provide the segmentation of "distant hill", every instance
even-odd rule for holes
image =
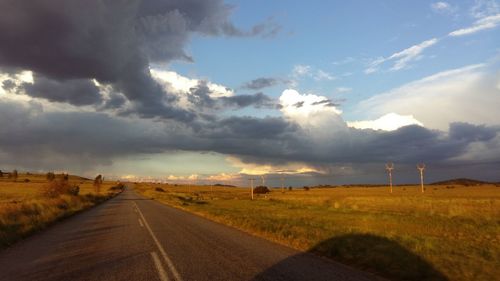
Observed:
[[[459,179],[454,179],[436,182],[431,184],[432,185],[457,185],[472,186],[476,185],[489,184],[489,182],[482,181],[478,180],[463,178],[457,178]]]
[[[237,186],[227,184],[223,184],[217,183],[212,186],[225,187],[235,187]]]

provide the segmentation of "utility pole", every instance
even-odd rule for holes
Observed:
[[[417,169],[418,169],[420,173],[421,187],[421,193],[424,193],[424,183],[423,176],[425,168],[426,167],[424,163],[422,163],[417,165]]]
[[[284,193],[285,192],[284,189],[284,176],[282,176],[281,179],[281,192]]]
[[[256,179],[252,178],[250,180],[249,178],[251,190],[251,200],[255,199],[254,198],[253,190],[254,182],[254,180]]]
[[[209,182],[210,186],[211,198],[213,201],[213,187],[214,183],[213,182]]]
[[[394,169],[394,165],[391,161],[391,163],[387,163],[386,165],[386,169],[388,172],[389,177],[390,193],[394,192],[393,191],[392,178],[392,170]]]

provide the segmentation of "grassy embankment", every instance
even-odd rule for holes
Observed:
[[[51,196],[47,196],[46,192],[51,183],[48,182],[45,175],[25,174],[19,174],[17,180],[5,178],[0,178],[0,249],[4,248],[22,238],[34,232],[44,228],[58,220],[95,205],[115,195],[119,190],[113,190],[109,191],[109,188],[116,185],[116,182],[103,182],[99,193],[96,193],[92,180],[85,179],[75,176],[69,176],[67,183],[70,186],[79,186],[79,191],[78,195],[64,194],[59,194]],[[62,177],[58,175],[53,183],[59,183]]]
[[[382,276],[397,280],[495,280],[500,274],[500,187],[489,185],[469,187],[461,186],[429,186],[423,195],[416,186],[396,187],[393,194],[389,194],[387,188],[346,187],[285,191],[273,190],[270,194],[258,196],[254,201],[249,200],[249,190],[241,188],[147,184],[137,184],[136,190],[146,196],[172,206],[178,207],[222,223],[236,227],[245,231],[300,250],[313,252],[350,265],[354,267],[374,272]],[[155,190],[160,187],[164,192]]]

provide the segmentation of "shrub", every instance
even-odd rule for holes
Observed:
[[[303,188],[305,191],[309,191],[311,189],[309,188],[311,187],[305,186]]]
[[[292,186],[289,186],[288,189],[290,191],[292,191],[293,187],[292,189]]]
[[[258,186],[256,187],[255,187],[253,192],[255,193],[253,194],[265,194],[270,192],[271,191],[267,188],[269,187],[263,186]]]
[[[70,186],[69,190],[68,188],[68,193],[69,195],[78,196],[80,190],[79,186],[73,185],[74,186]]]
[[[160,192],[165,192],[165,190],[164,189],[160,187],[156,187],[155,190],[155,191]]]
[[[53,181],[55,178],[55,174],[52,172],[48,172],[46,175],[46,179],[49,181]]]
[[[122,183],[119,183],[115,186],[113,186],[108,189],[108,191],[123,191],[125,187],[126,186]]]
[[[28,179],[24,179],[25,184],[26,183],[30,182],[30,180]]]
[[[54,198],[64,194],[73,195],[71,196],[76,196],[78,195],[80,190],[79,186],[74,185],[70,185],[67,181],[61,180],[63,181],[53,181],[46,185],[42,190],[42,195],[46,196],[47,197]]]

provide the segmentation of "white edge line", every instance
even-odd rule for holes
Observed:
[[[164,269],[158,256],[156,252],[151,252],[151,255],[154,263],[158,272],[159,277],[161,281],[169,281],[168,277]]]
[[[138,221],[141,227],[144,227],[144,224],[143,224],[141,219],[139,217]]]
[[[181,277],[175,268],[171,260],[168,256],[151,229],[147,221],[143,215],[136,202],[134,202],[135,205],[139,213],[146,228],[149,232],[155,243],[160,252],[167,264],[172,273],[177,281],[182,281]]]

